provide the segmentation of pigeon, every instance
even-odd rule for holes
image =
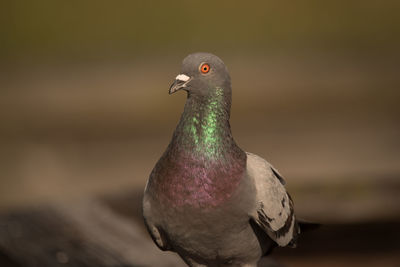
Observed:
[[[182,63],[181,71],[169,89],[170,94],[183,90],[188,93],[183,113],[166,150],[153,168],[146,185],[143,200],[143,215],[146,226],[155,244],[162,250],[176,252],[188,266],[256,266],[261,257],[266,256],[277,246],[295,247],[300,231],[300,225],[294,214],[293,202],[285,187],[285,181],[281,174],[269,163],[259,156],[246,152],[239,147],[233,138],[229,121],[232,95],[230,77],[227,68],[221,59],[211,53],[195,53],[187,56]]]

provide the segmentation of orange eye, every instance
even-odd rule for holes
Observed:
[[[205,74],[209,72],[210,68],[210,65],[206,63],[205,63],[201,65],[200,68],[201,73]]]

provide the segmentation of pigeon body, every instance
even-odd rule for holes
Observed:
[[[244,152],[233,139],[229,123],[231,100],[231,86],[229,72],[220,58],[208,53],[194,53],[184,59],[181,71],[170,89],[170,94],[182,89],[187,91],[188,96],[183,113],[169,145],[151,173],[145,189],[143,201],[143,213],[146,225],[156,245],[161,249],[177,252],[189,266],[256,266],[260,258],[271,251],[276,246],[294,246],[299,231],[293,210],[293,204],[284,187],[284,179],[267,161],[256,155]]]

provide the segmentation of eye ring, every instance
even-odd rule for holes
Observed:
[[[207,74],[210,70],[211,68],[209,64],[207,63],[204,63],[200,64],[200,65],[199,69],[202,74]]]

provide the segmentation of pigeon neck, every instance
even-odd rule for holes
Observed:
[[[234,141],[232,137],[229,121],[231,100],[231,94],[227,95],[222,88],[216,88],[212,94],[208,95],[197,95],[189,93],[181,119],[175,131],[173,141],[180,149],[187,153],[194,154],[195,158],[218,159],[225,158],[232,153],[232,150],[241,151]]]

